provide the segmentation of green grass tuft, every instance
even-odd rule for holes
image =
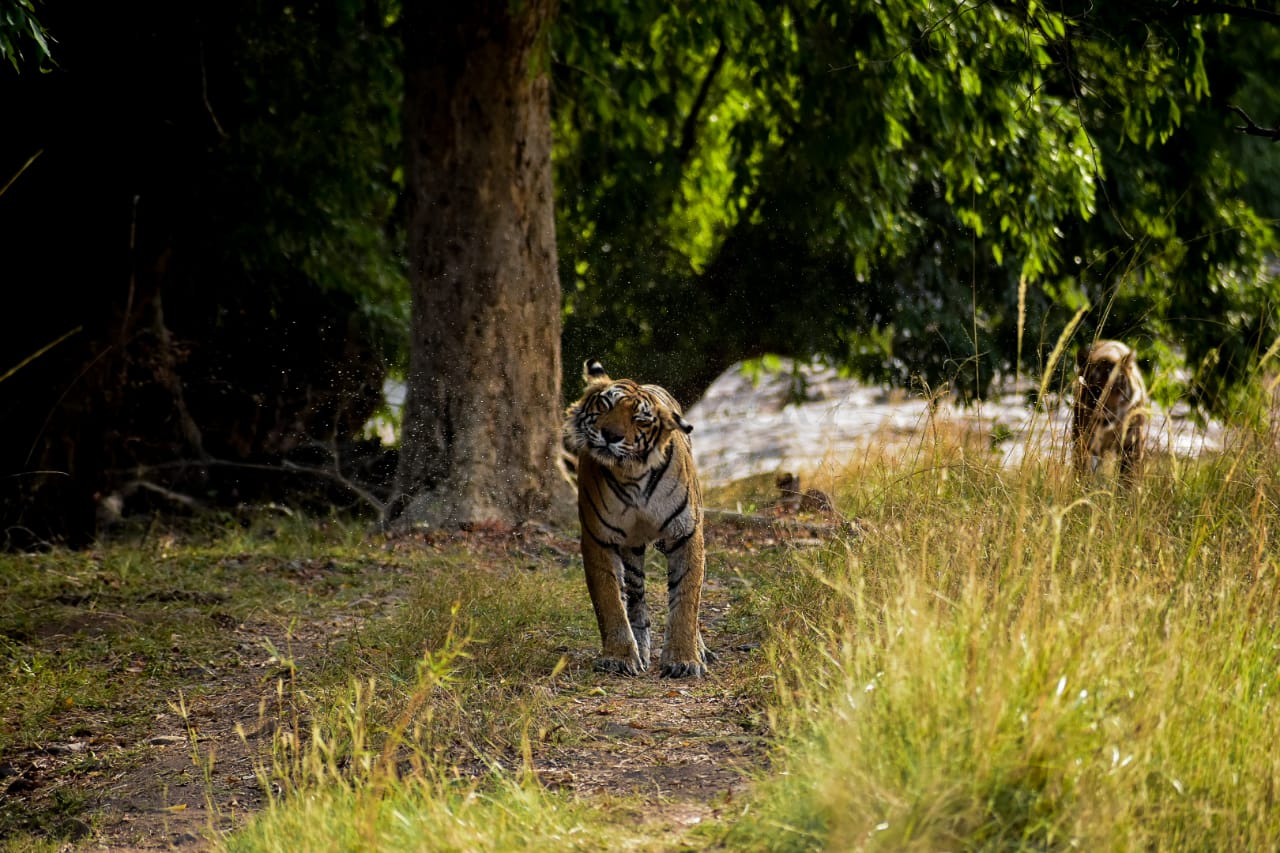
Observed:
[[[1280,742],[1280,629],[1273,617],[1280,599],[1271,540],[1280,488],[1271,451],[1249,450],[1178,466],[1156,464],[1139,494],[1110,494],[1101,480],[1080,487],[1049,469],[1009,473],[967,464],[917,470],[906,488],[901,474],[884,468],[868,490],[880,496],[863,541],[798,560],[794,576],[763,592],[765,608],[791,613],[768,644],[781,678],[771,713],[778,739],[775,760],[730,839],[730,848],[767,850],[870,849],[1268,849],[1280,835],[1280,811],[1274,806],[1280,766],[1271,745]]]
[[[416,777],[385,786],[355,787],[332,785],[269,810],[226,844],[229,851],[315,851],[476,851],[598,851],[604,837],[622,845],[629,832],[609,825],[603,814],[562,796],[549,794],[535,784],[498,776],[479,784]]]

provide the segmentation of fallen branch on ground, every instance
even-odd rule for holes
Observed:
[[[704,516],[708,521],[722,523],[743,529],[757,529],[775,532],[801,533],[816,537],[830,536],[839,533],[856,536],[864,532],[861,524],[855,519],[849,519],[837,514],[830,522],[812,522],[801,520],[791,516],[773,516],[713,508],[704,508]]]

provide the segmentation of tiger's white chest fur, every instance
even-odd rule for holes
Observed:
[[[630,476],[600,463],[588,455],[581,459],[580,466],[598,468],[602,488],[583,497],[598,503],[599,517],[605,523],[603,532],[607,537],[607,544],[625,547],[638,547],[657,542],[661,548],[664,543],[678,541],[692,533],[698,525],[701,515],[700,496],[697,490],[688,488],[684,475],[693,476],[688,439],[680,434],[673,437],[664,454],[657,454],[653,464],[635,476]]]

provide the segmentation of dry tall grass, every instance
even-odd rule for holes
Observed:
[[[1280,757],[1272,746],[1280,741],[1280,632],[1274,619],[1280,599],[1271,529],[1276,526],[1279,461],[1272,441],[1241,440],[1222,457],[1191,462],[1157,461],[1136,493],[1114,493],[1104,477],[1078,484],[1055,462],[1030,462],[1019,472],[1004,472],[937,446],[907,466],[876,466],[846,474],[843,502],[868,520],[865,538],[799,561],[793,576],[765,591],[761,611],[790,614],[771,641],[780,684],[772,718],[779,738],[776,762],[729,839],[733,849],[1271,849],[1280,835]]]

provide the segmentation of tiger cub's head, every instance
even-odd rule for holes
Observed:
[[[564,431],[565,447],[570,453],[580,456],[585,453],[599,464],[631,476],[635,476],[660,462],[669,444],[677,434],[688,435],[694,428],[684,419],[680,406],[666,390],[657,385],[641,385],[629,379],[612,380],[598,360],[585,361],[583,374],[586,385],[582,398],[567,410]]]
[[[1137,367],[1135,352],[1124,343],[1112,340],[1103,340],[1080,348],[1077,353],[1077,398],[1078,404],[1103,416],[1120,414],[1128,405],[1143,402],[1145,387]]]

